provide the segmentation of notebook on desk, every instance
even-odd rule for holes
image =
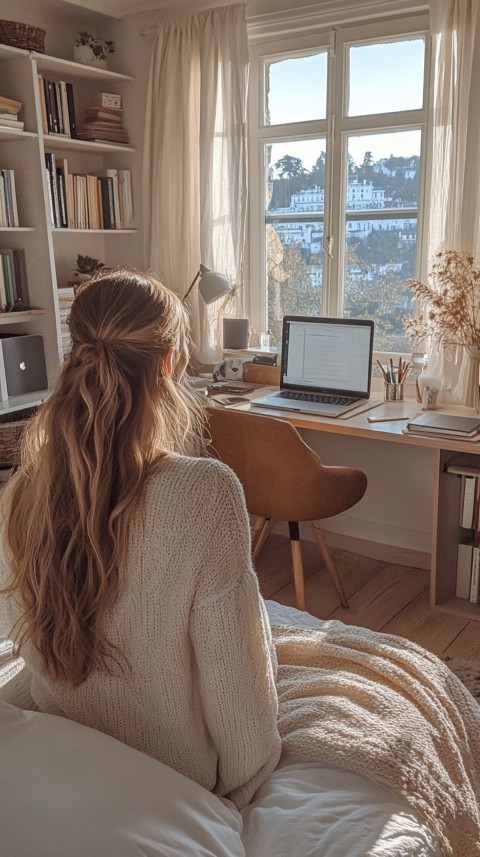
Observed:
[[[372,320],[343,319],[286,316],[283,320],[280,390],[265,396],[251,399],[252,406],[289,410],[334,418],[341,416],[369,399],[370,393],[374,324]]]

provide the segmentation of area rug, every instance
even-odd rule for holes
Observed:
[[[480,663],[478,662],[443,656],[442,660],[460,680],[480,705]]]

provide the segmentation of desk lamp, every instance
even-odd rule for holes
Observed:
[[[183,298],[184,303],[198,280],[199,280],[198,287],[199,293],[205,303],[208,304],[212,303],[221,297],[230,293],[231,289],[230,284],[225,276],[207,268],[201,263],[199,269],[187,291]]]

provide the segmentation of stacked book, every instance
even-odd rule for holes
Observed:
[[[451,415],[433,412],[425,412],[415,417],[407,423],[406,433],[418,436],[427,436],[444,437],[461,440],[468,440],[473,441],[480,440],[480,417],[470,417],[458,415]]]
[[[99,106],[94,106],[86,109],[84,122],[80,127],[78,131],[78,136],[80,139],[100,142],[112,142],[122,144],[128,144],[128,138],[127,133],[123,126],[123,112],[122,108]]]
[[[63,81],[51,81],[44,78],[39,73],[38,80],[42,121],[43,134],[56,134],[73,138],[77,137],[73,87],[71,83]]]
[[[67,287],[58,289],[58,294],[59,310],[61,334],[62,352],[62,356],[65,357],[71,349],[71,339],[68,324],[68,319],[71,307],[75,294],[73,285]]]
[[[15,227],[19,226],[19,221],[16,194],[15,177],[13,169],[0,169],[0,227]]]
[[[2,96],[0,96],[0,128],[10,128],[21,131],[24,127],[24,122],[19,120],[18,115],[22,107],[22,102]]]
[[[25,309],[29,309],[29,300],[25,256],[25,251],[22,249],[2,249],[0,252],[0,312]]]

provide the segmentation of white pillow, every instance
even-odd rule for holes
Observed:
[[[203,857],[244,857],[245,853],[240,836],[242,820],[234,805],[213,795],[201,786],[159,762],[103,733],[54,715],[23,711],[0,700],[0,829],[1,853],[10,857],[141,857],[192,855]]]

